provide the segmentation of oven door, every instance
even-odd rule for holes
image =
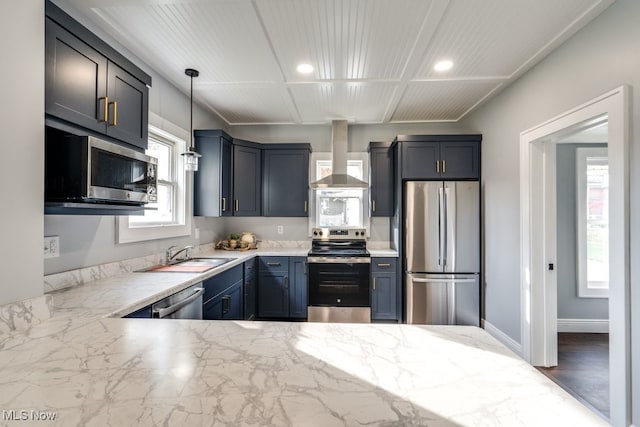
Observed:
[[[370,258],[366,257],[308,257],[309,277],[308,300],[310,306],[349,307],[370,307],[370,290],[369,286],[370,270]]]

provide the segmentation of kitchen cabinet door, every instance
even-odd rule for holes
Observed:
[[[45,24],[45,113],[50,115],[100,133],[106,133],[106,120],[105,120],[107,96],[107,58],[47,17]]]
[[[287,318],[289,314],[288,281],[288,271],[275,271],[273,272],[260,272],[258,276],[258,318]]]
[[[444,180],[462,179],[480,179],[480,173],[479,146],[479,141],[449,141],[451,142],[442,143],[440,147],[440,156],[442,160],[441,169],[441,175]]]
[[[437,163],[440,158],[440,142],[424,142],[403,142],[401,147],[402,155],[402,179],[440,179],[440,171]]]
[[[106,133],[110,136],[143,149],[147,149],[148,125],[148,87],[116,64],[109,62],[108,67],[108,82],[107,87],[108,101],[108,120]]]
[[[243,320],[242,308],[243,304],[242,293],[243,285],[242,281],[239,281],[216,296],[203,304],[203,319],[208,320]]]
[[[194,215],[210,217],[231,216],[233,208],[232,204],[232,138],[224,132],[219,130],[195,130],[194,135],[194,144],[196,151],[204,156],[199,160],[199,170],[194,176]]]
[[[370,202],[371,216],[376,217],[388,217],[393,216],[393,197],[394,193],[393,182],[393,159],[392,152],[388,145],[383,143],[370,143],[369,151],[370,161]]]
[[[289,257],[289,268],[290,286],[288,287],[289,307],[289,318],[303,319],[307,318],[308,294],[307,257]]]
[[[285,318],[289,316],[289,298],[288,294],[289,280],[289,257],[265,256],[267,257],[259,257],[258,262],[258,318]]]
[[[397,300],[397,260],[394,258],[372,258],[372,272],[371,295],[372,306],[371,309],[371,316],[372,320],[379,320],[386,321],[393,320],[398,321]]]
[[[274,149],[264,148],[263,153],[263,216],[282,217],[308,217],[309,175],[309,149]]]
[[[261,149],[242,145],[234,143],[233,148],[233,216],[261,216]]]

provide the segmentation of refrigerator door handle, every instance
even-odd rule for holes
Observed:
[[[435,278],[422,279],[413,277],[413,282],[422,283],[435,283],[433,282],[442,283],[452,283],[450,284],[459,283],[474,283],[478,280],[474,278],[465,279]]]
[[[438,252],[439,250],[438,259],[438,265],[442,266],[446,265],[445,238],[446,240],[446,217],[445,202],[444,189],[442,186],[439,188],[438,199],[439,212],[438,221],[438,233],[439,239]]]

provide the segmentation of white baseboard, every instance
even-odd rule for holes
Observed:
[[[609,323],[608,319],[558,319],[557,327],[559,332],[586,333],[609,333]]]
[[[483,319],[482,327],[491,335],[511,350],[521,357],[523,357],[522,350],[522,345],[514,340],[506,334],[497,328],[487,321]]]

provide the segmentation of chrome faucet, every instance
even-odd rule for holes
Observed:
[[[193,246],[191,245],[186,246],[173,254],[173,249],[177,246],[173,245],[166,250],[166,263],[169,264],[173,261],[181,261],[186,260],[191,258],[191,253]],[[176,259],[177,256],[184,252],[185,254],[184,258],[180,259]]]

